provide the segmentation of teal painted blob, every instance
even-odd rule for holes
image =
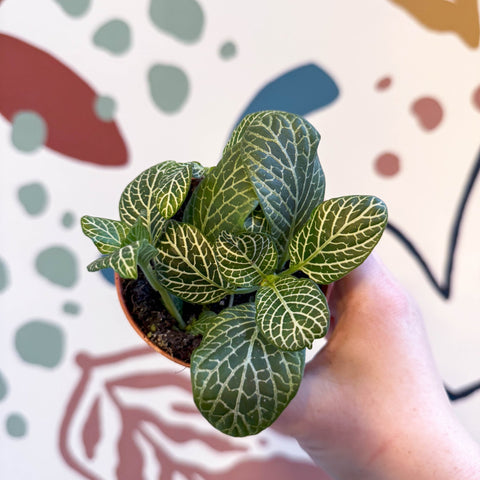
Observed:
[[[48,195],[47,191],[43,185],[37,182],[25,185],[19,188],[18,193],[18,197],[20,202],[25,209],[27,213],[33,216],[38,215],[44,212],[47,206],[48,200]]]
[[[47,137],[47,125],[43,118],[38,113],[31,111],[22,111],[15,114],[12,120],[11,140],[14,146],[19,150],[23,152],[32,152],[40,147],[44,144]]]
[[[27,423],[24,417],[21,414],[15,413],[8,416],[6,422],[6,428],[7,432],[10,436],[18,438],[26,435],[27,431]]]
[[[85,14],[88,10],[90,6],[90,0],[55,0],[62,8],[67,14],[73,17],[79,17]]]
[[[131,47],[131,33],[130,28],[127,23],[122,20],[117,19],[113,19],[100,27],[94,34],[93,41],[96,46],[104,49],[113,54],[118,55],[125,53]]]
[[[176,113],[182,108],[188,96],[189,90],[189,81],[187,75],[178,67],[170,65],[156,64],[148,71],[148,80],[150,89],[150,93],[154,102],[158,108],[167,113]]]
[[[15,336],[15,346],[18,354],[25,362],[49,368],[52,368],[58,365],[62,358],[64,349],[64,335],[61,329],[54,324],[41,320],[34,320],[27,323],[18,329]]]
[[[74,226],[75,222],[75,217],[73,213],[71,212],[65,212],[63,216],[61,221],[63,226],[66,228],[71,228]]]
[[[70,250],[65,247],[59,246],[53,246],[41,251],[38,255],[35,263],[38,273],[54,284],[68,288],[73,286],[77,281],[78,274],[77,261],[75,255]]]
[[[233,42],[229,41],[224,43],[221,47],[219,51],[220,57],[225,60],[228,60],[236,56],[237,50],[236,46]]]
[[[2,398],[5,398],[8,392],[8,388],[7,383],[2,373],[0,371],[0,401],[4,399]]]
[[[80,313],[81,309],[80,305],[76,302],[68,301],[69,302],[65,302],[62,308],[65,313],[72,315],[77,315]]]
[[[114,99],[108,96],[100,96],[96,98],[94,105],[95,115],[96,113],[97,117],[104,121],[111,121],[114,117],[116,109],[116,103]]]
[[[7,289],[8,286],[10,282],[9,273],[6,263],[0,258],[0,293]]]
[[[200,39],[204,26],[204,14],[201,7],[197,1],[193,0],[151,0],[150,4],[149,13],[151,19],[155,26],[163,32],[172,36],[178,40],[187,43],[194,43]]]

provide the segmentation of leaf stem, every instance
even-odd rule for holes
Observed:
[[[178,324],[181,330],[186,330],[186,324],[181,314],[178,310],[172,298],[169,293],[158,280],[152,267],[149,262],[143,262],[139,265],[148,281],[153,288],[160,294],[163,304],[170,314],[174,317]]]

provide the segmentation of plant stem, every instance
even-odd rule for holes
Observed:
[[[177,322],[179,327],[183,330],[186,328],[186,324],[181,314],[178,310],[173,300],[168,292],[158,280],[151,266],[148,262],[143,263],[139,265],[151,286],[160,294],[163,304],[170,314],[174,317]]]

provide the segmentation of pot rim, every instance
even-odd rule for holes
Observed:
[[[149,339],[146,334],[142,331],[134,320],[126,304],[123,294],[122,295],[121,280],[122,280],[118,273],[114,272],[115,285],[118,299],[124,313],[127,319],[132,327],[136,332],[147,344],[150,347],[168,359],[184,367],[190,368],[190,364],[176,358],[163,350]]]

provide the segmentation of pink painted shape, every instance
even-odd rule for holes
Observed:
[[[96,398],[88,415],[87,420],[82,431],[82,437],[83,443],[85,450],[86,455],[89,459],[93,458],[95,453],[95,449],[101,437],[100,420],[99,410],[100,400],[99,398]]]
[[[388,76],[387,76],[378,80],[378,81],[375,86],[376,90],[382,91],[387,89],[391,86],[392,82],[392,78]]]
[[[423,97],[418,99],[412,104],[411,109],[412,113],[416,116],[422,128],[429,131],[435,129],[441,122],[443,118],[443,109],[439,101],[432,97]]]
[[[39,114],[47,124],[48,130],[46,145],[53,150],[82,161],[107,166],[117,166],[126,164],[128,155],[125,143],[114,121],[106,122],[97,117],[94,110],[94,104],[98,94],[73,71],[48,53],[9,35],[0,34],[0,113],[11,122],[17,112],[27,110],[33,111]]]
[[[473,93],[472,97],[472,101],[475,107],[480,111],[480,86],[478,86]]]
[[[387,177],[391,177],[397,174],[400,170],[400,160],[398,156],[390,152],[385,152],[378,156],[375,160],[374,166],[376,171],[379,175]]]

